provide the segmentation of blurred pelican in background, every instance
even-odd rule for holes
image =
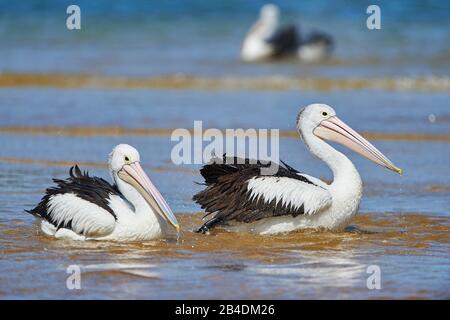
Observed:
[[[241,57],[243,61],[250,62],[287,57],[295,57],[304,62],[313,62],[322,60],[330,56],[333,48],[333,41],[330,35],[319,32],[313,32],[304,37],[300,33],[298,28],[294,25],[289,25],[281,28],[279,24],[280,10],[275,4],[266,4],[261,9],[259,18],[250,29],[243,42],[241,49]]]

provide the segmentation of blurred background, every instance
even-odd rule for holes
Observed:
[[[450,294],[449,218],[450,204],[450,1],[378,1],[381,11],[381,30],[368,30],[366,25],[368,1],[278,1],[282,24],[293,23],[306,33],[319,30],[332,36],[335,47],[329,59],[307,64],[293,59],[247,63],[241,61],[239,54],[244,37],[257,18],[265,1],[208,1],[192,0],[150,1],[34,0],[14,1],[0,0],[0,214],[0,297],[13,298],[171,298],[448,298]],[[366,136],[406,173],[401,178],[345,150],[361,173],[365,189],[358,226],[375,229],[377,234],[331,235],[310,239],[307,247],[301,234],[294,241],[242,239],[243,248],[224,253],[226,245],[213,246],[202,253],[195,249],[204,239],[186,235],[189,246],[168,248],[163,242],[154,248],[75,245],[48,240],[40,234],[33,218],[23,212],[38,202],[52,178],[66,178],[69,166],[76,163],[93,174],[108,178],[106,167],[107,155],[115,144],[128,143],[137,146],[147,172],[178,216],[194,216],[201,209],[191,201],[192,195],[202,187],[192,183],[199,180],[198,165],[175,166],[170,159],[171,147],[170,134],[174,128],[193,128],[193,120],[203,120],[203,128],[272,128],[281,129],[280,158],[299,170],[324,179],[332,179],[326,166],[311,156],[296,137],[295,118],[301,107],[314,102],[327,103],[335,108],[341,119]],[[91,275],[84,283],[86,290],[74,294],[64,287],[66,265],[74,263],[90,265]],[[385,282],[382,291],[368,291],[365,286],[365,265],[375,263],[381,265]],[[66,29],[67,7],[72,4],[81,7],[81,30]],[[115,272],[130,263],[144,263],[144,271],[153,270],[148,278],[143,272],[130,275]],[[257,258],[249,257],[262,242],[264,249]],[[187,229],[195,226],[185,217]],[[123,266],[102,265],[119,261]],[[330,274],[339,276],[339,281],[330,278]]]
[[[332,35],[335,40],[336,48],[333,59],[324,65],[311,66],[286,64],[248,65],[239,62],[239,52],[242,40],[250,27],[256,20],[265,1],[242,1],[238,0],[218,1],[184,0],[156,1],[135,0],[98,1],[80,0],[75,3],[81,8],[82,28],[77,31],[70,31],[65,28],[66,8],[73,2],[53,0],[0,1],[1,72],[49,72],[141,76],[175,74],[214,75],[280,75],[339,77],[364,77],[449,75],[449,48],[448,37],[450,28],[449,5],[446,1],[434,1],[412,0],[405,3],[401,1],[380,1],[376,3],[381,7],[382,29],[373,31],[366,28],[366,10],[371,1],[275,1],[280,9],[282,22],[299,24],[302,30],[322,30]]]

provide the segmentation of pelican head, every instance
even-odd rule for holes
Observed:
[[[114,180],[119,179],[136,189],[154,211],[179,231],[179,225],[176,218],[167,203],[145,173],[140,164],[140,156],[137,150],[132,146],[125,144],[120,144],[113,149],[110,155],[109,164],[112,176]]]
[[[331,141],[336,142],[345,146],[379,165],[396,172],[402,175],[402,169],[397,167],[384,155],[368,141],[338,118],[334,109],[326,104],[311,104],[304,108],[299,114],[297,118],[297,126],[301,135],[312,134],[318,138]]]
[[[260,18],[264,21],[278,21],[279,15],[280,12],[278,7],[276,5],[272,4],[266,4],[261,8],[260,13]]]

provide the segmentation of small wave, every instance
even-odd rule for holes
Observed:
[[[0,133],[27,135],[69,136],[74,137],[99,136],[151,136],[170,137],[176,128],[137,128],[115,127],[32,127],[10,126],[0,127]],[[419,133],[397,132],[390,133],[384,132],[362,132],[362,135],[369,140],[407,141],[440,141],[445,142],[450,141],[450,134],[435,134]],[[280,138],[300,138],[298,132],[294,130],[280,130],[279,134]],[[251,136],[253,132],[245,132],[241,134],[235,133],[239,136],[242,135],[243,137]],[[193,136],[195,131],[189,130]]]
[[[450,77],[444,76],[396,77],[366,78],[341,78],[270,76],[266,77],[239,77],[235,76],[209,77],[181,74],[151,77],[133,77],[78,74],[42,74],[0,73],[0,87],[44,87],[67,88],[103,88],[138,89],[188,89],[218,91],[218,90],[237,91],[247,90],[254,91],[268,90],[275,91],[300,90],[314,90],[321,91],[367,89],[379,89],[393,91],[450,91]]]

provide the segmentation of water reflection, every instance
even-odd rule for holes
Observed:
[[[366,264],[358,260],[356,254],[352,251],[347,251],[343,253],[330,252],[326,254],[321,253],[317,254],[300,250],[292,250],[290,255],[295,255],[300,261],[281,265],[276,264],[253,266],[249,269],[257,275],[276,278],[279,285],[290,287],[294,285],[303,289],[313,289],[319,287],[334,287],[339,288],[344,287],[353,287],[363,285],[362,281],[365,277]]]
[[[159,279],[161,277],[157,269],[157,264],[147,264],[125,263],[101,263],[99,264],[95,264],[79,265],[80,269],[83,274],[90,273],[109,273],[120,272],[126,274],[137,276],[145,278],[155,279]]]

